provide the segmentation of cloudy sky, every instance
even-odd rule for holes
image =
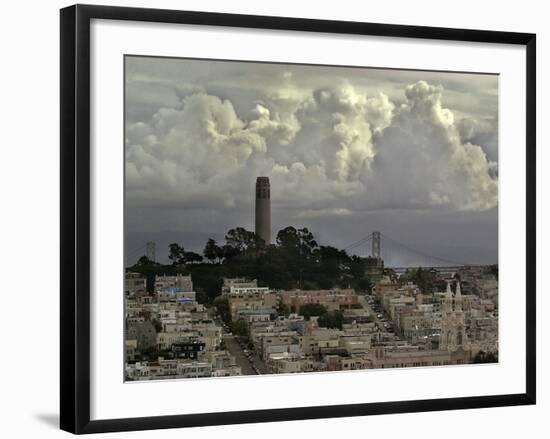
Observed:
[[[207,235],[220,239],[229,228],[241,226],[254,230],[254,187],[256,176],[269,176],[271,181],[273,238],[278,230],[288,225],[309,227],[321,243],[344,247],[379,229],[388,238],[382,242],[384,256],[392,264],[419,264],[423,257],[398,248],[396,241],[422,253],[457,262],[490,263],[497,262],[498,232],[498,76],[477,74],[158,58],[150,57],[126,57],[126,248],[129,253],[149,239],[157,241],[159,259],[164,260],[166,243],[179,241],[189,250],[200,250]],[[366,245],[356,249],[359,254],[369,253]]]

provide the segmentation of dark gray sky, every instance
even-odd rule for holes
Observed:
[[[126,57],[126,249],[129,254],[149,239],[157,241],[159,258],[164,261],[167,243],[178,240],[189,250],[201,250],[206,237],[222,238],[227,229],[241,225],[253,231],[254,187],[256,176],[265,175],[271,179],[273,237],[284,226],[310,227],[321,243],[344,247],[376,230],[383,232],[383,255],[390,264],[420,264],[424,257],[401,249],[391,239],[425,253],[460,262],[489,263],[497,262],[498,232],[498,76],[490,75],[197,60],[144,57]],[[357,253],[368,254],[367,246],[361,246]]]

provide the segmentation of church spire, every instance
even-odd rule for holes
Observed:
[[[443,302],[443,312],[451,312],[452,310],[452,294],[450,282],[448,280],[447,284],[445,296]]]
[[[457,281],[455,296],[455,311],[462,311],[462,299],[460,283],[461,282]]]

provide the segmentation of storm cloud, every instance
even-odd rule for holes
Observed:
[[[369,231],[360,221],[378,212],[390,228],[397,216],[409,218],[412,237],[401,229],[399,238],[408,242],[427,242],[418,231],[430,215],[442,218],[438,234],[451,234],[458,216],[472,222],[471,228],[495,226],[482,243],[484,259],[496,259],[496,212],[498,200],[498,76],[272,64],[126,57],[126,227],[128,232],[151,232],[174,231],[224,233],[227,228],[239,225],[251,228],[255,176],[265,175],[271,178],[274,227],[290,225],[316,225],[327,243],[343,245],[342,235],[359,238]],[[340,232],[347,223],[353,229]],[[468,236],[455,242],[468,242]]]

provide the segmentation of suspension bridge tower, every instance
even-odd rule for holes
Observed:
[[[368,276],[373,280],[379,280],[382,276],[384,268],[384,262],[381,256],[381,233],[376,231],[371,234],[372,243],[371,252],[371,256],[365,259],[365,271]]]
[[[380,259],[381,257],[381,233],[377,231],[376,231],[372,233],[372,257],[375,258]]]
[[[156,262],[156,246],[155,242],[151,241],[150,241],[146,243],[146,257],[151,261]]]

